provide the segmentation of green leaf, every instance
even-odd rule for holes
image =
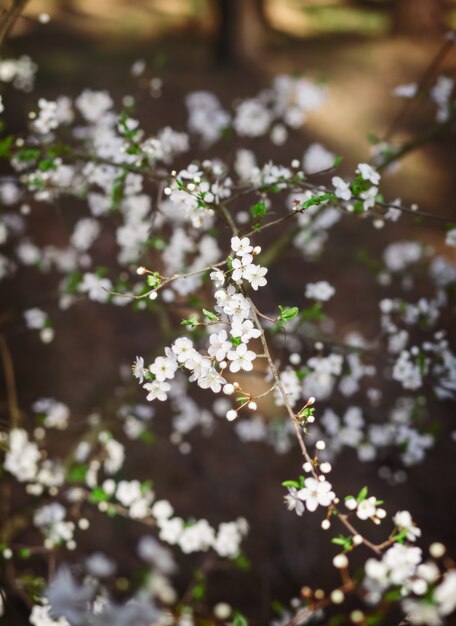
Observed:
[[[243,554],[241,553],[236,557],[234,561],[236,566],[240,569],[244,571],[247,571],[251,569],[251,563],[249,559]]]
[[[294,480],[287,480],[281,483],[281,485],[285,487],[289,487],[300,488],[300,483]]]
[[[38,168],[40,171],[44,171],[55,170],[57,166],[56,165],[53,159],[42,159],[38,164]]]
[[[319,302],[315,302],[310,306],[306,308],[301,311],[301,319],[304,321],[309,321],[314,320],[318,321],[323,320],[327,317],[326,316],[322,309],[322,304]]]
[[[298,417],[302,418],[307,419],[308,417],[313,415],[315,411],[315,407],[306,407],[302,409],[301,409],[298,414]]]
[[[332,166],[333,168],[337,168],[340,164],[342,162],[343,158],[342,156],[336,156],[335,160],[334,161]]]
[[[22,548],[19,550],[19,554],[20,558],[25,559],[26,559],[30,558],[31,554],[31,551],[27,548]]]
[[[266,204],[262,201],[258,202],[258,203],[251,207],[250,211],[253,218],[257,219],[261,218],[265,216],[267,212]]]
[[[245,616],[241,613],[237,611],[236,610],[233,614],[232,619],[232,623],[231,621],[232,626],[248,626],[248,622]]]
[[[27,148],[19,151],[15,153],[15,157],[20,161],[34,161],[38,159],[40,155],[40,150],[36,149]]]
[[[364,486],[360,491],[357,496],[356,499],[358,503],[359,503],[366,499],[366,498],[368,494],[368,487],[366,486]]]
[[[316,196],[314,196],[305,202],[301,203],[301,209],[306,209],[312,206],[318,206],[328,200],[337,200],[337,196],[333,193],[329,192]]]
[[[279,305],[280,314],[278,319],[285,322],[290,320],[296,317],[299,313],[299,308],[297,307],[284,307],[281,305]]]
[[[103,502],[108,501],[110,497],[101,487],[97,486],[97,487],[93,488],[89,497],[90,502],[95,503]]]
[[[157,272],[153,272],[152,274],[148,274],[147,279],[147,283],[152,289],[156,289],[160,284],[161,283],[159,273]]]
[[[150,238],[147,243],[156,249],[160,251],[163,251],[166,247],[166,239],[163,237],[158,235]]]
[[[143,443],[147,445],[151,445],[155,442],[156,438],[154,433],[148,430],[143,430],[140,435],[140,439]]]
[[[345,550],[350,550],[352,547],[352,539],[349,535],[347,537],[342,534],[339,534],[339,536],[331,539],[331,542],[335,544],[336,545],[340,545]]]
[[[196,316],[196,315],[193,314],[190,318],[186,319],[184,319],[181,321],[181,325],[186,326],[194,327],[198,324],[198,320]]]
[[[379,137],[375,133],[369,132],[367,134],[367,139],[369,143],[373,145],[377,145],[381,141]]]
[[[217,321],[218,319],[217,315],[216,314],[212,312],[207,310],[208,309],[203,308],[203,313],[209,320],[213,321]]]
[[[402,544],[403,544],[405,540],[409,530],[405,529],[401,531],[394,537],[394,538],[397,543]]]
[[[82,273],[78,272],[73,272],[69,274],[68,274],[67,278],[66,287],[66,291],[70,293],[76,293],[79,285],[82,280],[83,276]]]
[[[14,136],[12,135],[8,135],[8,136],[0,140],[0,157],[3,157],[8,156],[9,151],[11,146],[14,141]]]
[[[66,478],[68,482],[77,483],[84,483],[88,469],[88,465],[76,465],[68,473]]]
[[[113,185],[111,194],[112,206],[112,210],[117,210],[123,198],[124,194],[124,185],[127,174],[127,172],[125,169],[119,176],[115,178]]]
[[[192,590],[192,595],[195,600],[201,600],[204,598],[206,591],[205,585],[204,583],[200,583],[200,584],[195,585]]]

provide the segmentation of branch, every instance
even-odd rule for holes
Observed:
[[[16,22],[26,5],[29,0],[13,0],[13,2],[9,9],[4,10],[0,18],[0,49],[6,41]]]

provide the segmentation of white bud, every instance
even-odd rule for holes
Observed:
[[[352,540],[354,545],[359,545],[363,543],[363,539],[361,535],[357,534],[353,536]]]
[[[248,408],[253,411],[255,411],[257,409],[257,405],[256,402],[252,401],[248,403]]]
[[[292,353],[289,358],[290,363],[294,365],[299,365],[301,361],[301,356],[297,353]]]
[[[365,620],[365,616],[363,612],[359,610],[354,610],[350,615],[352,622],[357,623],[364,622]]]
[[[219,602],[214,608],[214,616],[221,620],[225,620],[228,619],[231,614],[231,606],[228,604],[223,602]]]
[[[345,554],[339,554],[334,557],[333,562],[334,567],[338,568],[339,569],[344,569],[348,567],[348,559]]]
[[[146,273],[147,270],[146,269],[144,266],[141,266],[137,268],[136,272],[138,275],[142,275]]]
[[[325,449],[326,445],[324,441],[322,440],[320,440],[316,442],[316,448],[321,451]]]
[[[326,474],[330,472],[332,469],[332,467],[330,463],[328,462],[323,462],[320,466],[320,470],[324,473]]]
[[[345,501],[345,506],[350,510],[355,510],[357,507],[357,501],[353,498],[347,498]]]
[[[223,390],[224,394],[228,395],[232,395],[234,393],[235,389],[233,385],[229,383],[228,383],[223,386]]]
[[[415,594],[419,595],[423,595],[427,592],[428,586],[425,580],[419,578],[412,582],[412,590]]]
[[[238,415],[236,410],[232,409],[226,413],[226,417],[228,421],[232,421],[236,419]]]
[[[312,470],[312,464],[308,462],[307,462],[303,464],[303,467],[304,471],[309,472],[313,471]]]
[[[321,523],[321,527],[323,530],[327,530],[329,529],[331,525],[329,520],[328,519],[324,519]]]
[[[432,557],[436,558],[440,558],[443,557],[446,551],[446,547],[442,543],[438,542],[436,542],[430,545],[429,551]]]
[[[331,601],[335,604],[340,604],[344,602],[345,596],[342,590],[338,589],[335,590],[330,593],[330,597]]]

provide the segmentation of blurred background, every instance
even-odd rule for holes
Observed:
[[[366,158],[368,131],[382,137],[402,103],[390,95],[394,85],[417,81],[442,44],[442,35],[456,25],[456,2],[452,0],[265,0],[78,0],[34,0],[28,3],[24,17],[17,22],[9,47],[10,51],[30,54],[40,66],[37,89],[44,95],[62,91],[76,93],[84,86],[107,88],[115,94],[123,95],[124,81],[120,79],[137,59],[144,60],[149,70],[168,81],[166,106],[177,105],[180,92],[202,88],[216,91],[223,102],[237,96],[252,95],[256,89],[269,83],[271,77],[279,73],[302,74],[328,83],[331,92],[328,102],[306,131],[346,157],[348,143],[354,159]],[[447,156],[434,149],[414,157],[414,191],[420,199],[435,198],[430,186],[442,187]],[[415,131],[422,120],[417,114],[401,132]],[[445,69],[454,72],[455,57],[454,52],[446,58]],[[51,15],[50,23],[43,25],[34,20],[43,12]],[[409,182],[402,176],[404,190]]]
[[[187,91],[201,89],[215,92],[225,106],[238,97],[253,96],[278,73],[300,74],[327,83],[330,98],[280,151],[265,146],[264,158],[281,158],[285,163],[301,156],[307,146],[316,140],[343,157],[342,173],[351,174],[357,163],[370,159],[369,132],[383,137],[403,104],[390,93],[397,84],[417,82],[442,45],[445,33],[456,26],[456,1],[445,0],[31,0],[3,52],[4,58],[28,54],[39,66],[34,95],[10,95],[16,107],[10,122],[18,128],[38,97],[75,96],[85,87],[109,90],[118,104],[135,85],[129,71],[135,61],[144,60],[150,76],[162,80],[161,97],[151,98],[149,92],[134,93],[145,128],[152,131],[167,125],[182,130],[186,117],[183,99]],[[245,515],[253,529],[245,551],[254,564],[253,570],[230,577],[222,571],[210,591],[217,599],[224,597],[244,611],[258,625],[268,623],[273,600],[285,602],[305,584],[328,586],[337,581],[333,569],[320,566],[335,551],[319,530],[320,521],[315,515],[300,519],[284,510],[282,480],[296,476],[300,462],[296,451],[280,457],[264,444],[243,445],[223,422],[210,440],[195,432],[191,437],[192,453],[184,457],[170,442],[165,410],[153,421],[157,440],[150,450],[137,442],[128,444],[133,452],[125,470],[142,479],[153,477],[160,497],[169,497],[180,515],[206,516],[213,523]],[[119,383],[119,366],[161,345],[155,321],[149,314],[109,308],[88,302],[79,304],[63,314],[55,310],[56,340],[44,347],[33,334],[12,324],[10,338],[17,374],[21,406],[26,410],[38,397],[50,396],[69,404],[74,421],[83,421],[92,410],[107,410]],[[353,260],[353,250],[364,248],[377,255],[392,233],[380,235],[360,222],[344,225],[339,238],[334,238],[325,262],[316,267],[297,260],[293,251],[271,272],[273,289],[279,285],[290,301],[302,297],[304,282],[325,278],[339,286],[341,298],[331,316],[347,330],[363,324],[368,328],[375,313],[375,286],[367,269],[364,274]],[[372,485],[371,491],[389,503],[388,512],[409,507],[423,529],[424,543],[438,539],[454,546],[455,514],[449,512],[456,496],[454,481],[448,481],[448,465],[454,457],[454,446],[447,436],[455,406],[449,401],[438,409],[444,423],[441,440],[426,462],[409,471],[409,481],[392,487],[377,477],[380,461],[362,465],[362,483]],[[392,198],[401,196],[406,206],[415,201],[425,210],[454,215],[456,145],[450,134],[405,157],[399,171],[385,176],[383,194]],[[107,521],[100,515],[94,531],[81,538],[82,550],[101,549],[120,560],[127,578],[137,528],[120,520]],[[13,291],[0,290],[5,307],[18,312],[36,304],[52,286],[42,278],[34,288],[29,276],[17,279]],[[35,239],[65,241],[66,211],[35,219]],[[360,484],[359,463],[347,452],[337,464],[334,482],[348,494]],[[403,220],[393,234],[395,239],[419,238],[443,249],[441,232]],[[413,136],[432,120],[429,110],[419,108],[396,129],[397,140]],[[446,74],[455,76],[456,56],[453,50],[441,65]],[[179,574],[182,588],[193,561]],[[37,18],[42,12],[50,15],[50,23],[40,24]],[[437,492],[441,483],[449,485],[446,499]],[[353,288],[366,295],[353,302]],[[289,263],[296,262],[296,273],[290,276]],[[59,446],[70,445],[65,432]],[[143,401],[141,389],[136,389],[137,401]],[[341,277],[341,262],[347,272]]]

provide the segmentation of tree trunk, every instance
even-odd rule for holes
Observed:
[[[396,0],[393,4],[393,29],[395,34],[416,35],[435,35],[444,32],[445,28],[445,0]]]
[[[226,65],[253,61],[260,56],[267,28],[267,21],[264,6],[264,0],[216,0],[215,5],[217,20],[217,26],[215,48],[216,65]]]

